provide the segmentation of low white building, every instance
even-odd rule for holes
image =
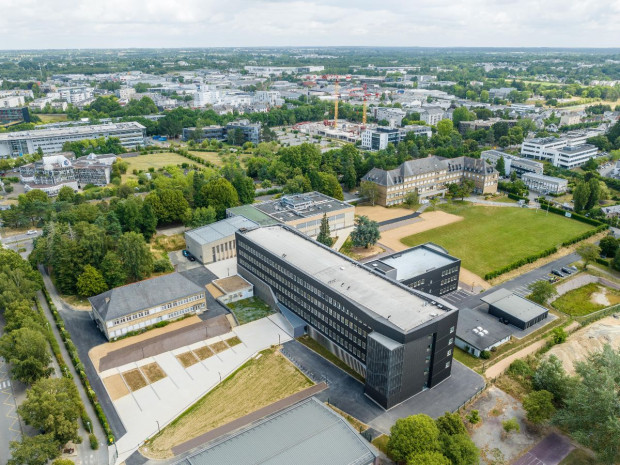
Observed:
[[[535,192],[557,194],[562,194],[566,192],[568,188],[568,182],[566,179],[533,173],[524,173],[521,177],[522,180],[529,189]]]
[[[546,138],[536,138],[523,141],[521,149],[521,155],[527,158],[549,162],[558,167],[569,169],[581,166],[586,163],[589,159],[597,156],[599,150],[595,146],[581,143],[581,138],[573,139],[548,137]]]
[[[283,105],[284,101],[281,97],[280,92],[276,91],[257,91],[253,98],[253,103],[261,103],[266,104],[270,106],[278,106]]]
[[[9,97],[0,98],[0,108],[14,108],[22,106],[25,104],[25,98],[22,96],[7,96]]]

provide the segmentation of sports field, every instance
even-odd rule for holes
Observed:
[[[558,245],[593,228],[586,224],[554,214],[525,208],[476,206],[460,204],[442,205],[441,209],[449,213],[463,217],[465,220],[402,238],[401,242],[409,247],[428,242],[433,242],[445,248],[453,255],[461,259],[464,267],[480,276],[514,262],[519,259]]]

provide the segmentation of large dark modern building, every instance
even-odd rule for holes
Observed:
[[[427,243],[399,252],[395,253],[367,263],[368,267],[380,273],[405,285],[429,294],[440,296],[458,289],[461,260],[448,254],[446,250],[433,243]]]
[[[6,124],[18,122],[29,122],[31,121],[29,112],[27,107],[8,107],[6,108],[0,108],[0,124]]]
[[[387,410],[423,390],[433,387],[450,376],[454,341],[458,312],[456,308],[438,298],[403,285],[309,238],[289,226],[276,225],[244,230],[236,232],[238,273],[253,284],[256,294],[286,314],[290,312],[305,323],[305,331],[365,378],[365,394]]]

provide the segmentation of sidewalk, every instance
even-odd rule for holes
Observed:
[[[78,420],[79,430],[79,434],[84,440],[82,444],[76,445],[77,452],[77,456],[74,460],[77,465],[108,465],[108,454],[107,439],[100,425],[96,414],[88,398],[69,356],[44,296],[42,291],[37,291],[37,297],[43,309],[43,312],[50,326],[55,337],[59,343],[61,354],[67,364],[68,368],[74,379],[73,379],[85,408],[86,412],[91,419],[92,423],[93,433],[97,436],[100,446],[98,450],[91,450],[88,438],[89,432],[84,429],[81,420]],[[58,307],[59,303],[53,302]]]

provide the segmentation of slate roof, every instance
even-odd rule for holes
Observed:
[[[115,288],[93,297],[89,298],[91,304],[105,321],[111,320],[182,298],[205,291],[205,289],[175,271],[174,273],[164,275]]]
[[[350,426],[346,420],[314,398],[309,399],[269,416],[257,423],[241,430],[233,436],[209,445],[203,450],[196,452],[176,463],[175,465],[290,465],[312,465],[319,464],[342,465],[365,465],[372,464],[377,456],[370,445]]]

